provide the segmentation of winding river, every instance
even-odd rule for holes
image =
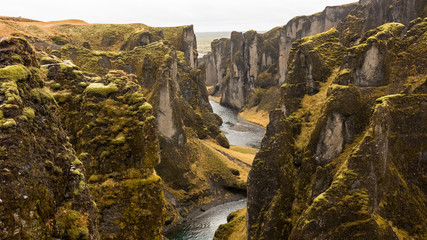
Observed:
[[[216,229],[222,224],[227,222],[226,218],[230,213],[238,210],[246,206],[247,199],[241,199],[241,200],[224,203],[208,209],[204,212],[192,218],[186,219],[186,221],[178,226],[175,227],[173,231],[169,232],[166,237],[172,240],[209,240],[213,239]],[[222,106],[214,101],[210,101],[213,111],[223,119],[223,123],[220,130],[226,135],[231,145],[236,145],[256,148],[260,148],[260,144],[265,132],[265,129],[249,123],[238,116],[238,112]]]
[[[255,148],[259,148],[266,129],[250,123],[242,118],[238,116],[238,112],[236,111],[220,105],[220,104],[211,100],[210,99],[210,103],[213,109],[213,112],[217,114],[222,118],[223,122],[221,127],[221,131],[225,134],[229,141],[230,145],[234,145],[250,147]]]

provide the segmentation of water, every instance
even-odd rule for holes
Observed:
[[[177,226],[165,236],[172,240],[209,240],[213,239],[215,232],[220,225],[226,223],[226,219],[229,214],[246,206],[247,199],[242,199],[242,200],[226,203],[210,208],[206,211],[195,217],[190,219],[180,225]],[[221,130],[227,137],[231,145],[247,146],[248,147],[259,148],[260,144],[265,132],[264,128],[251,124],[238,116],[238,112],[222,106],[214,101],[210,101],[214,113],[218,114],[223,120],[223,125],[221,126]]]
[[[228,215],[232,212],[239,210],[246,206],[247,199],[242,199],[242,200],[226,203],[210,208],[205,212],[195,217],[180,225],[176,228],[177,230],[168,234],[167,237],[172,240],[212,240],[215,232],[219,225],[227,223],[226,219]]]
[[[263,128],[249,123],[242,118],[238,116],[238,112],[223,106],[211,100],[210,103],[213,109],[213,112],[219,115],[222,119],[223,123],[220,129],[225,135],[228,138],[230,145],[247,146],[245,147],[259,148],[263,137],[265,133],[265,129]]]

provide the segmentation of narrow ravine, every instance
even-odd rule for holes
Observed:
[[[166,237],[171,240],[212,240],[216,230],[221,224],[225,224],[227,222],[226,218],[230,213],[238,210],[246,206],[247,200],[246,198],[221,204],[208,209],[200,214],[187,219],[181,224],[174,228],[174,230],[168,233]],[[264,128],[252,124],[238,116],[238,112],[223,106],[214,101],[209,100],[215,114],[217,114],[224,120],[220,130],[225,134],[229,141],[230,145],[242,146],[254,148],[259,148],[265,132]]]

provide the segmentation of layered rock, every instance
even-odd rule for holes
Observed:
[[[330,64],[314,64],[311,71],[306,71],[314,59],[328,55],[325,51],[316,48],[322,41],[322,36],[334,36],[330,33],[324,33],[313,37],[312,41],[308,43],[306,38],[294,43],[289,60],[289,69],[302,69],[296,76],[289,70],[287,79],[301,83],[298,96],[282,95],[282,102],[287,112],[277,109],[270,114],[270,123],[260,151],[256,157],[248,181],[248,239],[340,239],[344,238],[379,239],[422,239],[426,237],[427,228],[422,219],[426,212],[425,182],[426,168],[421,166],[424,159],[425,145],[424,126],[426,95],[425,85],[426,75],[426,20],[417,19],[410,23],[407,32],[402,24],[386,24],[368,32],[361,37],[360,44],[347,49],[346,58],[342,51],[343,46],[338,48],[328,47],[343,61]],[[314,93],[306,90],[311,78],[306,74],[319,71],[324,68],[328,71],[320,79],[326,79]],[[336,35],[333,39],[324,37],[323,43],[332,44],[338,41]],[[290,111],[286,104],[292,100],[299,105]],[[286,83],[281,90],[288,92]]]
[[[71,145],[59,119],[55,114],[58,108],[52,93],[44,84],[45,76],[39,67],[33,48],[25,40],[17,38],[2,38],[0,42],[0,74],[1,90],[0,97],[1,101],[0,118],[1,141],[0,160],[0,177],[2,186],[0,192],[0,239],[99,239],[98,232],[97,216],[98,210],[90,193],[85,175],[85,168]]]

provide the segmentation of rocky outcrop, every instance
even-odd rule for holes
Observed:
[[[287,71],[287,60],[294,41],[306,36],[309,36],[326,31],[335,26],[354,8],[356,4],[335,7],[328,7],[321,13],[309,16],[297,17],[288,22],[286,26],[276,28],[264,34],[258,34],[252,30],[244,34],[232,33],[230,40],[221,39],[222,46],[234,43],[234,48],[227,49],[226,47],[217,48],[217,42],[212,42],[212,53],[205,57],[207,64],[207,84],[217,85],[217,89],[220,93],[223,99],[221,103],[237,109],[242,109],[249,100],[252,91],[256,88],[264,88],[275,87],[285,82],[285,78]],[[244,37],[240,40],[242,44],[237,44],[239,35]],[[239,58],[236,53],[242,54]]]
[[[424,8],[425,2],[421,0],[395,0],[391,2],[380,0],[376,1],[365,1],[339,6],[326,7],[324,11],[313,15],[295,17],[282,27],[278,27],[263,34],[258,34],[252,31],[243,34],[243,39],[238,40],[242,34],[233,33],[230,39],[215,40],[211,45],[212,52],[204,57],[207,67],[207,85],[216,86],[213,93],[223,97],[222,104],[241,110],[244,107],[248,107],[248,103],[253,101],[252,97],[257,89],[266,89],[272,87],[277,87],[288,82],[287,76],[289,71],[288,61],[292,48],[292,43],[304,37],[315,35],[334,28],[338,29],[340,41],[344,46],[349,47],[360,42],[362,34],[371,29],[388,22],[399,22],[406,25],[415,18],[425,16]],[[372,56],[377,56],[375,47],[368,54]],[[382,59],[371,59],[371,61],[381,62]],[[242,41],[241,46],[235,42]],[[235,47],[230,47],[234,41]],[[239,45],[241,49],[236,49]]]
[[[286,77],[288,70],[288,66],[287,62],[290,54],[293,42],[301,38],[318,34],[327,31],[332,28],[336,28],[341,21],[358,5],[356,4],[349,4],[340,6],[326,7],[324,11],[320,13],[308,16],[296,17],[288,22],[280,31],[279,54],[279,84],[282,84],[286,82]]]
[[[73,211],[78,211],[88,218],[65,219],[67,226],[58,229],[67,229],[74,221],[87,220],[82,228],[74,231],[88,231],[84,238],[103,239],[161,239],[164,222],[168,225],[175,223],[198,205],[205,204],[222,197],[245,191],[245,177],[235,175],[236,168],[243,170],[219,151],[215,142],[229,148],[229,142],[219,128],[222,120],[212,112],[205,83],[206,77],[205,65],[197,63],[197,44],[192,26],[168,28],[152,28],[142,24],[119,25],[115,24],[86,24],[81,22],[68,24],[40,22],[37,33],[10,29],[10,34],[21,35],[36,45],[36,56],[42,64],[41,76],[46,87],[34,93],[34,98],[44,99],[52,89],[52,105],[58,104],[55,112],[59,118],[59,128],[64,128],[75,152],[79,159],[73,163],[73,170],[77,169],[78,176],[73,175],[79,189],[75,190],[75,182],[68,183],[73,194],[90,198],[91,194],[100,214],[87,215],[88,210],[66,205]],[[2,51],[1,64],[12,65],[16,62],[27,65],[38,64],[34,57],[18,56],[12,52]],[[19,45],[19,51],[34,54],[34,49],[28,45]],[[16,124],[8,116],[3,125],[8,127]],[[77,239],[76,235],[54,235],[66,239]],[[18,225],[17,220],[8,225],[11,229]],[[10,22],[0,22],[8,30]],[[62,202],[58,202],[56,208],[61,207]],[[94,223],[99,215],[99,223]]]
[[[422,239],[426,237],[427,228],[422,219],[426,213],[425,180],[426,170],[423,166],[425,147],[424,125],[427,95],[425,89],[426,73],[426,20],[417,19],[409,23],[407,32],[402,24],[390,23],[369,31],[361,37],[358,45],[348,48],[346,56],[339,54],[342,64],[336,62],[330,65],[314,64],[311,73],[324,68],[329,69],[330,76],[327,81],[320,84],[317,93],[312,94],[308,91],[302,91],[295,102],[299,106],[289,111],[276,110],[270,113],[270,123],[260,151],[256,156],[248,181],[248,239],[340,239],[345,238],[378,239]],[[311,43],[304,38],[294,44],[289,58],[290,68],[301,69],[316,58],[316,37],[320,42],[325,33],[314,36]],[[297,71],[304,76],[299,78],[289,70],[287,80],[301,79],[305,87],[308,78],[306,73],[311,71]],[[293,99],[286,95],[282,95],[282,105]],[[324,43],[332,43],[337,40],[323,38]],[[285,83],[282,88],[288,88]]]
[[[160,179],[154,172],[154,167],[159,161],[159,148],[156,130],[155,118],[152,114],[152,107],[146,100],[134,76],[125,74],[119,71],[112,71],[104,77],[94,77],[81,72],[76,66],[69,62],[64,63],[44,65],[48,79],[47,83],[54,91],[53,95],[60,106],[60,115],[65,127],[79,157],[85,166],[89,184],[89,188],[99,209],[100,217],[99,228],[100,238],[117,239],[138,239],[142,236],[151,236],[151,239],[161,239],[161,231],[164,221],[165,214],[164,209],[165,203]]]
[[[159,225],[164,220],[169,225],[175,223],[198,205],[211,202],[217,198],[229,195],[230,191],[243,192],[246,186],[239,176],[233,175],[224,156],[206,145],[208,141],[215,141],[225,147],[229,147],[228,141],[218,128],[223,121],[212,112],[205,83],[206,77],[205,65],[197,63],[197,47],[192,25],[172,28],[151,28],[146,26],[138,31],[141,26],[137,24],[127,25],[69,26],[83,32],[91,29],[94,35],[86,36],[70,36],[69,43],[52,50],[40,44],[38,53],[49,73],[49,87],[54,89],[57,100],[64,109],[62,116],[73,144],[77,144],[76,151],[84,156],[88,163],[90,185],[102,215],[101,228],[101,235],[113,238],[132,238],[136,234],[147,236],[159,237]],[[140,158],[146,150],[133,148],[134,144],[142,144],[145,140],[138,137],[138,128],[145,124],[144,115],[150,120],[147,127],[155,123],[160,147],[159,156],[159,164],[155,166],[156,173],[163,179],[162,183],[151,170],[155,163],[149,166],[142,164],[145,160]],[[141,215],[129,215],[130,208],[126,204],[138,205],[147,222],[143,224]],[[99,44],[101,33],[115,40],[111,46],[103,46]],[[147,203],[153,208],[148,208],[129,192],[134,191],[148,198]],[[141,94],[135,103],[128,102],[127,97],[131,90]],[[145,181],[147,185],[126,185],[128,179]],[[166,204],[161,196],[158,184],[162,184],[166,194]],[[128,176],[127,167],[136,170],[136,175]],[[91,49],[81,47],[80,41],[90,43]],[[99,132],[99,137],[94,139],[90,127]],[[162,214],[164,203],[167,210],[166,220]],[[60,32],[69,32],[68,27],[61,26]],[[87,108],[91,104],[96,105],[93,112]],[[125,47],[123,51],[116,51],[120,45]],[[151,40],[145,37],[148,31],[151,35]],[[100,194],[104,191],[108,193],[106,198]],[[94,95],[86,96],[86,92],[94,92]],[[91,116],[77,115],[89,112]],[[156,140],[148,137],[153,143],[155,147]],[[106,116],[112,116],[114,120],[108,120]],[[122,31],[123,39],[117,36]],[[111,123],[117,127],[108,127]],[[104,149],[97,147],[103,145]]]
[[[51,92],[44,84],[45,77],[36,59],[34,50],[25,40],[17,38],[2,38],[0,42],[0,82],[1,86],[0,97],[1,104],[0,111],[0,177],[2,186],[0,192],[0,239],[99,239],[97,219],[98,210],[89,191],[84,167],[70,143],[61,123],[55,113],[58,107]]]
[[[302,97],[307,94],[312,95],[318,93],[321,85],[327,81],[332,72],[331,70],[338,67],[345,55],[345,49],[339,41],[339,33],[334,27],[328,31],[317,35],[303,38],[294,42],[290,55],[288,70],[287,82],[281,86],[281,91],[282,101],[281,108],[287,117],[298,108]]]
[[[189,26],[188,26],[183,29],[182,38],[182,48],[177,48],[185,53],[184,54],[187,63],[190,67],[194,69],[196,67],[197,63],[197,55],[198,57],[197,48],[197,43],[195,34],[193,29],[193,25]]]

